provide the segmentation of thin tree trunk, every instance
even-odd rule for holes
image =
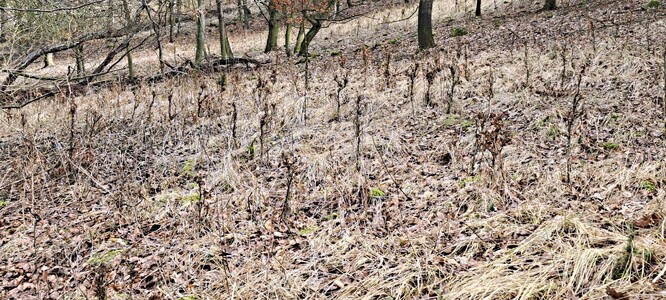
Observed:
[[[169,0],[169,9],[168,7],[169,13],[169,41],[170,43],[174,43],[175,39],[175,30],[176,22],[175,9],[176,5],[175,4],[175,0]]]
[[[144,7],[150,22],[151,22],[153,31],[155,36],[158,48],[158,59],[160,67],[160,72],[164,72],[163,48],[161,40],[161,29],[159,24],[159,20],[154,20],[151,13],[151,9],[149,8],[146,0],[141,0]],[[160,1],[160,10],[162,6],[162,4]]]
[[[251,18],[251,14],[250,10],[247,6],[247,0],[241,0],[243,12],[243,21],[244,27],[245,29],[249,29],[249,19]]]
[[[53,53],[47,53],[44,57],[44,64],[43,68],[47,68],[50,67],[55,66],[55,63],[53,57]]]
[[[182,0],[176,0],[176,20],[177,26],[176,31],[176,35],[179,35],[181,31],[182,19],[181,20],[182,8]]]
[[[296,42],[294,48],[294,53],[300,53],[301,48],[305,35],[305,29],[304,22],[301,22],[300,27],[299,25],[299,30],[297,34]]]
[[[264,52],[267,53],[273,51],[277,48],[277,41],[279,32],[278,13],[274,6],[272,0],[269,4],[268,34],[266,45]]]
[[[309,55],[309,48],[310,44],[314,38],[321,28],[321,22],[317,20],[316,19],[313,23],[312,21],[312,26],[305,35],[305,36],[301,44],[301,47],[299,52],[299,56],[306,57]]]
[[[433,0],[420,0],[419,4],[418,13],[418,41],[420,50],[424,50],[430,48],[435,47],[435,44],[432,31],[432,14]]]
[[[244,16],[242,4],[242,0],[237,0],[238,18],[238,19],[240,23],[244,23]]]
[[[132,80],[136,77],[135,76],[133,61],[132,54],[131,50],[128,50],[126,55],[128,67],[128,76],[130,80]]]
[[[482,2],[481,0],[477,0],[476,3],[476,7],[475,16],[479,17],[480,15],[481,17],[481,2]]]
[[[85,73],[85,68],[84,53],[83,44],[81,44],[74,48],[74,49],[76,61],[76,69],[77,75],[78,77],[82,77]]]
[[[205,26],[205,9],[204,11],[205,5],[204,0],[197,0],[198,7],[197,18],[197,28],[196,43],[195,64],[198,68],[204,58],[205,52],[205,38],[204,34]]]
[[[233,53],[230,46],[226,30],[226,26],[222,10],[222,5],[221,0],[216,0],[218,19],[219,43],[220,41],[220,54],[222,59],[226,59],[233,58]]]
[[[291,23],[287,22],[285,33],[285,47],[286,55],[289,57],[291,57],[292,53],[291,48],[290,42],[291,44],[291,36],[292,26],[293,26]]]

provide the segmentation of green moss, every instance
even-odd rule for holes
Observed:
[[[7,201],[4,200],[0,201],[0,208],[7,206],[10,202],[8,201]]]
[[[451,32],[450,36],[453,37],[458,37],[463,36],[468,34],[468,32],[465,28],[455,27],[451,30]]]
[[[332,57],[339,56],[341,53],[341,51],[337,50],[334,50],[330,52],[330,56],[334,56]]]
[[[336,219],[340,216],[339,215],[338,213],[333,213],[331,214],[330,214],[324,217],[323,221],[328,221]]]
[[[600,146],[605,150],[610,151],[618,149],[620,147],[619,144],[612,142],[605,142],[600,144]]]
[[[651,0],[646,4],[646,8],[651,9],[656,9],[661,7],[662,3],[658,0]]]
[[[458,185],[462,188],[469,184],[479,181],[479,176],[471,176],[459,180],[458,183]]]
[[[183,174],[188,176],[193,177],[197,174],[195,174],[196,164],[196,160],[192,159],[187,159],[189,160],[186,160],[182,168],[182,172]]]
[[[181,198],[182,205],[185,207],[197,202],[201,200],[200,194],[197,192],[193,192]]]
[[[389,44],[394,45],[398,44],[399,40],[400,39],[394,38],[396,39],[392,39],[388,41]]]
[[[463,127],[461,128],[466,129],[471,127],[475,125],[475,124],[472,120],[461,119],[455,116],[452,116],[442,121],[442,125],[447,127],[458,126]]]
[[[385,195],[384,191],[378,188],[371,188],[370,193],[372,197],[384,197]]]
[[[640,185],[641,188],[646,190],[652,193],[656,193],[657,189],[656,185],[654,182],[647,180],[643,180],[645,181],[641,181],[639,185]]]
[[[312,234],[319,230],[319,226],[313,225],[311,226],[309,226],[300,230],[299,230],[298,234],[303,236]]]
[[[107,252],[97,253],[95,254],[88,260],[88,264],[98,266],[105,264],[111,261],[117,256],[122,253],[122,250],[112,250]]]

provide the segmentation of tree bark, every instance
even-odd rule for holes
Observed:
[[[181,30],[182,22],[181,13],[182,15],[182,0],[176,0],[176,14],[177,16],[176,21],[177,25],[176,30],[176,35],[179,35]]]
[[[435,47],[435,44],[432,31],[432,14],[433,0],[420,0],[419,4],[418,13],[418,41],[420,50],[424,50],[430,48]]]
[[[174,43],[175,39],[175,32],[176,20],[175,9],[176,5],[175,4],[175,0],[169,0],[169,5],[168,9],[169,13],[169,43]]]
[[[55,66],[55,63],[53,57],[53,53],[47,53],[44,57],[44,64],[43,68],[47,68],[50,67]]]
[[[197,28],[196,42],[195,65],[199,66],[204,58],[205,50],[205,38],[204,34],[205,26],[205,9],[204,11],[205,5],[204,0],[197,0],[198,7]]]
[[[273,1],[270,1],[268,8],[269,12],[268,25],[268,35],[266,45],[264,52],[267,53],[273,51],[277,48],[277,41],[279,33],[278,12],[274,7]]]
[[[39,58],[49,53],[54,53],[71,49],[84,42],[106,38],[117,38],[125,35],[125,33],[115,32],[117,33],[109,32],[99,32],[82,36],[75,40],[52,46],[38,49],[30,53],[14,68],[14,72],[21,72],[34,62]],[[11,85],[12,85],[17,78],[17,74],[10,73],[0,87],[0,91],[4,91]]]
[[[161,29],[160,20],[155,20],[152,15],[151,11],[146,0],[142,0],[142,4],[145,8],[146,13],[152,25],[152,27],[156,40],[158,48],[158,60],[161,73],[164,71],[163,49],[161,37]],[[159,3],[159,10],[163,9],[162,8],[163,3],[161,0]]]
[[[304,39],[305,33],[305,27],[303,22],[301,22],[298,33],[297,34],[296,42],[294,48],[294,53],[300,53],[301,47]]]
[[[80,77],[84,75],[85,73],[85,68],[84,51],[83,44],[79,44],[78,46],[74,48],[74,50],[76,61],[76,68],[77,76]]]
[[[481,15],[481,2],[482,2],[481,0],[477,0],[476,3],[476,5],[475,16],[480,17]]]
[[[291,48],[290,42],[291,44],[291,36],[292,26],[294,26],[290,23],[288,21],[286,25],[285,36],[285,50],[287,57],[291,57],[292,53]]]
[[[314,38],[321,28],[322,26],[321,22],[318,20],[312,20],[310,21],[312,25],[312,26],[305,35],[303,40],[301,44],[301,47],[299,52],[299,56],[305,57],[309,56],[309,48],[310,44]]]
[[[219,22],[218,29],[219,33],[220,53],[222,59],[226,59],[233,58],[233,53],[229,43],[228,36],[226,30],[226,26],[223,14],[222,8],[222,4],[221,0],[216,0],[217,11],[218,17],[218,24]]]

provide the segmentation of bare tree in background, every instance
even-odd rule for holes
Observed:
[[[420,50],[424,50],[430,48],[435,47],[432,29],[432,14],[433,0],[420,0],[419,4],[418,15],[418,42]]]

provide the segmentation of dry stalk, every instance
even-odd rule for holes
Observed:
[[[577,118],[581,116],[580,107],[581,109],[581,103],[582,98],[580,92],[580,88],[582,80],[583,75],[586,69],[586,65],[583,65],[579,74],[576,87],[576,91],[573,98],[571,107],[569,112],[567,116],[567,135],[566,158],[566,183],[568,184],[572,182],[570,177],[571,171],[571,148],[573,133],[574,125]]]
[[[489,66],[488,86],[488,89],[487,96],[490,102],[494,97],[494,87],[495,79],[493,70],[492,66]]]
[[[200,90],[197,97],[197,112],[196,116],[201,118],[204,111],[204,107],[206,104],[208,97],[208,95],[204,95],[205,90],[206,86],[203,82],[200,87]]]
[[[447,105],[446,114],[450,114],[452,105],[453,104],[455,88],[458,81],[458,76],[456,70],[456,68],[454,64],[450,64],[452,65],[449,65],[449,70],[451,74],[451,85],[448,97]],[[491,89],[492,91],[492,87],[491,85]]]
[[[528,88],[529,86],[530,75],[529,60],[529,53],[527,41],[525,41],[524,44],[524,64],[526,72],[525,83],[525,87]]]
[[[288,154],[283,152],[282,157],[282,161],[283,165],[287,168],[287,188],[285,196],[282,207],[281,215],[280,217],[282,222],[286,221],[291,213],[291,211],[289,203],[292,190],[292,185],[294,177],[294,167],[296,163],[296,158],[292,153]]]
[[[385,48],[386,49],[385,53],[384,72],[384,85],[385,89],[389,88],[392,81],[392,76],[390,70],[390,64],[392,56],[393,46],[392,48],[390,45]]]
[[[662,106],[664,122],[664,128],[666,131],[666,48],[665,48],[662,55],[663,57],[663,78],[664,82],[663,91]]]
[[[355,104],[356,104],[354,124],[355,128],[355,154],[356,169],[359,173],[361,169],[360,160],[360,155],[361,133],[361,108],[362,96],[358,94]]]
[[[302,116],[304,124],[304,126],[307,126],[307,108],[309,93],[309,85],[310,87],[309,80],[310,75],[309,68],[309,62],[310,58],[309,57],[305,57],[305,84],[304,99],[302,111]]]
[[[151,100],[149,104],[149,106],[147,110],[147,122],[149,125],[152,121],[152,109],[156,100],[157,94],[155,90],[153,88],[151,95]]]
[[[232,143],[234,148],[237,146],[237,132],[236,134],[237,126],[237,106],[235,101],[233,101],[231,105],[232,105],[231,130]]]
[[[428,107],[432,106],[432,102],[430,90],[436,76],[440,71],[439,65],[438,67],[434,67],[426,73],[426,83],[427,81],[426,91],[425,95],[424,100],[425,105]]]
[[[349,82],[349,72],[345,71],[342,76],[337,75],[336,73],[334,80],[335,80],[337,84],[336,97],[336,117],[335,119],[339,121],[341,116],[340,112],[342,99],[341,98],[342,91],[346,88]]]
[[[173,112],[173,90],[171,90],[167,99],[168,101],[168,107],[167,116],[169,121],[172,121],[176,116]]]
[[[564,83],[566,75],[566,64],[567,66],[566,59],[566,50],[567,52],[566,46],[567,45],[563,46],[560,52],[560,55],[562,63],[562,70],[560,75],[560,79],[559,88],[561,91],[564,87]]]
[[[596,44],[596,26],[595,26],[593,21],[590,21],[589,24],[589,29],[590,33],[593,52],[594,53],[596,54],[597,49]]]
[[[418,72],[419,68],[419,64],[420,63],[416,62],[407,70],[407,75],[409,79],[408,92],[408,98],[412,109],[412,113],[413,117],[415,115],[414,98],[414,92],[415,82]]]
[[[137,86],[137,88],[133,88],[131,89],[133,96],[134,100],[133,105],[132,112],[130,120],[133,122],[134,120],[135,115],[139,105],[138,92],[137,93],[138,88]]]

